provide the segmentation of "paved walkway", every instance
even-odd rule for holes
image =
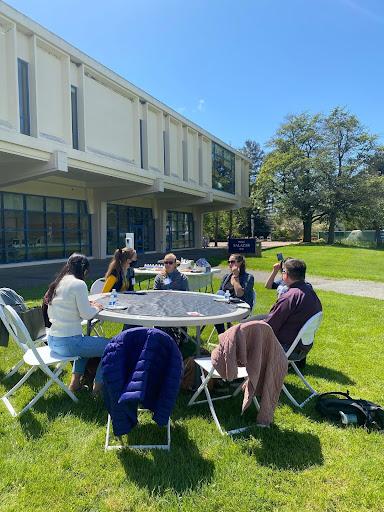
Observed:
[[[384,283],[370,281],[343,279],[335,279],[308,275],[307,278],[309,282],[313,285],[315,289],[351,295],[374,298],[377,299],[384,300]],[[266,282],[270,272],[260,271],[255,271],[251,270],[250,272],[254,275],[256,282]]]

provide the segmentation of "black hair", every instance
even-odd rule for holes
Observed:
[[[58,274],[53,282],[49,286],[44,298],[44,302],[47,304],[51,304],[52,301],[56,294],[57,287],[62,279],[66,275],[72,275],[78,279],[85,280],[85,275],[89,268],[89,262],[88,258],[84,255],[77,253],[73,253],[68,259],[64,266]]]

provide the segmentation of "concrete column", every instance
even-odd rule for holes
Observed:
[[[200,248],[201,247],[203,232],[203,215],[200,209],[196,208],[193,209],[194,229],[194,244],[196,248]]]
[[[166,221],[167,209],[161,208],[158,204],[156,200],[153,209],[153,214],[155,222],[155,250],[159,252],[166,252]]]
[[[86,136],[85,113],[85,83],[84,66],[82,63],[78,68],[78,94],[77,100],[78,122],[78,132],[79,146],[79,150],[86,151]]]
[[[31,49],[30,53],[31,57],[29,78],[30,94],[30,126],[31,136],[37,137],[39,136],[38,119],[38,105],[39,101],[37,91],[37,39],[35,34],[30,38]]]
[[[184,125],[182,131],[183,132],[182,145],[183,151],[182,151],[183,173],[183,181],[187,182],[189,177],[188,166],[188,150],[189,152],[188,143],[188,127]]]
[[[143,169],[148,170],[149,155],[148,148],[148,135],[147,131],[148,121],[148,106],[147,102],[142,102],[142,114],[141,118],[142,122],[142,145],[141,152],[142,150]]]
[[[62,85],[62,99],[64,106],[63,112],[64,118],[64,140],[68,145],[72,146],[72,134],[71,111],[71,91],[70,68],[70,57],[63,54],[61,57],[62,77],[63,78]]]
[[[164,114],[164,138],[163,142],[164,146],[164,175],[169,176],[170,174],[170,119],[168,114]]]
[[[107,254],[107,203],[99,199],[92,189],[87,190],[87,202],[88,210],[91,215],[92,235],[92,254],[95,258],[102,259],[106,258]]]
[[[140,168],[141,164],[140,145],[140,105],[138,97],[135,97],[132,101],[132,124],[133,122],[132,131],[132,142],[134,150],[134,160],[137,167]]]

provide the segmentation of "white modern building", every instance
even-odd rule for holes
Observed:
[[[249,205],[249,160],[237,151],[69,44],[0,0],[0,264],[61,259],[78,250],[101,259],[113,253],[116,247],[123,246],[126,231],[135,233],[135,245],[139,251],[167,251],[201,246],[202,214],[209,211],[233,209]]]

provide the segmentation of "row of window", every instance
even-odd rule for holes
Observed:
[[[88,255],[92,253],[91,232],[91,219],[84,201],[12,193],[0,192],[0,263],[7,263],[64,258],[75,252],[81,252]],[[107,252],[112,255],[116,248],[125,246],[125,234],[129,232],[135,234],[135,246],[138,252],[155,251],[155,225],[151,209],[108,204],[107,209]],[[193,217],[191,213],[168,211],[167,218],[167,250],[194,247],[194,228]]]
[[[91,224],[87,209],[86,202],[74,200],[1,192],[0,197],[0,262],[5,263],[63,258],[77,251],[87,254],[91,254]]]
[[[235,155],[231,152],[219,145],[213,142],[212,145],[212,186],[215,189],[233,194],[235,193]],[[30,120],[29,80],[29,64],[21,59],[18,59],[18,77],[19,99],[20,132],[26,135],[30,135],[31,131]],[[76,86],[71,85],[71,109],[72,131],[72,144],[74,149],[79,149],[78,103],[78,90]],[[144,142],[143,137],[143,121],[139,120],[139,131],[141,168],[144,168],[143,147]],[[164,168],[166,168],[165,132],[163,132],[163,148]],[[183,143],[183,154],[185,150],[185,146]],[[183,166],[185,159],[183,156]]]

